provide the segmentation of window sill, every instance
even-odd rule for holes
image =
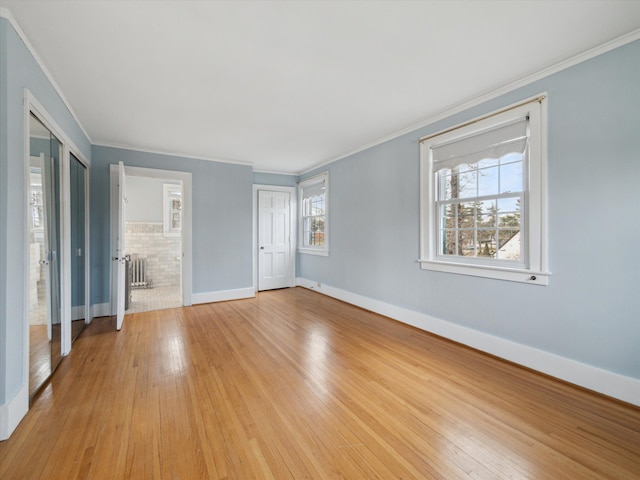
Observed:
[[[311,249],[305,248],[299,248],[297,253],[306,254],[320,256],[328,256],[330,251],[326,250]]]
[[[508,268],[489,265],[482,265],[464,264],[420,259],[418,262],[423,270],[428,270],[481,277],[537,285],[541,285],[545,286],[549,284],[549,280],[550,272],[542,272],[526,269]]]

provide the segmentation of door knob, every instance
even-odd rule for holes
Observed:
[[[260,249],[263,250],[264,250],[264,246],[261,246]]]

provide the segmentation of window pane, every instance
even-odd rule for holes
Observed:
[[[462,203],[458,205],[458,228],[467,228],[471,229],[475,228],[475,203]]]
[[[490,168],[485,168],[478,171],[478,196],[493,195],[498,194],[499,188],[498,189],[499,179],[499,167],[494,167]]]
[[[305,246],[309,246],[312,245],[311,240],[312,242],[311,233],[311,218],[307,217],[303,219],[303,242]]]
[[[523,162],[518,162],[500,166],[500,193],[513,192],[519,192],[523,190]]]
[[[498,213],[508,213],[519,212],[521,204],[520,197],[516,197],[512,198],[498,199]]]
[[[317,232],[323,232],[324,230],[324,218],[320,217],[312,217],[312,231]]]
[[[520,229],[520,212],[515,212],[513,213],[507,213],[509,214],[504,213],[500,214],[498,218],[500,228],[504,228],[507,227],[511,228]]]
[[[497,258],[505,260],[511,260],[520,261],[521,257],[521,253],[520,230],[507,230],[499,229],[499,249],[497,253]]]
[[[484,168],[496,166],[499,164],[499,159],[493,158],[486,158],[488,159],[479,160],[481,161],[477,162],[477,167],[480,168]]]
[[[477,196],[477,172],[474,170],[452,176],[452,198],[465,198]]]
[[[324,217],[314,217],[312,222],[313,236],[313,245],[318,246],[324,246]]]
[[[477,231],[478,257],[493,258],[495,255],[495,236],[496,232],[495,229],[480,229]]]
[[[475,256],[475,232],[469,228],[464,230],[458,230],[458,250],[457,254],[467,256]]]
[[[438,182],[439,188],[438,193],[438,197],[440,200],[445,199],[451,199],[452,192],[451,187],[451,170],[447,169],[442,171],[440,174]]]
[[[440,231],[441,246],[440,250],[440,254],[445,255],[456,255],[456,238],[457,232],[453,229],[445,229]]]
[[[314,196],[316,197],[312,197],[311,202],[310,215],[323,215],[324,213],[324,196]]]
[[[324,216],[311,216],[303,218],[303,242],[304,246],[324,246],[325,240],[324,226],[325,222]]]
[[[497,214],[496,209],[496,200],[485,200],[483,201],[477,202],[476,206],[477,224],[478,228],[485,227],[495,227],[496,223]]]
[[[456,224],[456,220],[455,216],[458,205],[443,205],[440,209],[440,216],[442,219],[442,224],[444,228],[450,229],[455,228]]]

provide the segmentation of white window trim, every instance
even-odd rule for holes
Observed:
[[[540,285],[548,285],[550,273],[548,269],[547,212],[547,132],[546,95],[540,95],[523,102],[421,139],[420,190],[420,219],[421,249],[419,262],[422,269]],[[435,190],[431,147],[453,139],[484,130],[522,116],[528,114],[530,121],[529,157],[525,179],[526,183],[525,194],[525,221],[521,229],[527,237],[524,255],[525,264],[523,268],[507,264],[501,265],[489,264],[483,259],[452,258],[444,260],[437,256]]]
[[[298,252],[302,254],[306,254],[322,256],[329,256],[329,176],[327,171],[304,180],[298,183]],[[324,181],[325,185],[325,202],[324,237],[325,241],[323,247],[314,247],[304,246],[303,235],[304,235],[302,211],[303,205],[303,200],[302,196],[304,188]]]

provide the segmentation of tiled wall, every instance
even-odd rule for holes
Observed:
[[[126,250],[132,259],[139,257],[146,257],[148,277],[154,286],[180,285],[181,237],[164,237],[162,223],[127,222],[125,234]]]

